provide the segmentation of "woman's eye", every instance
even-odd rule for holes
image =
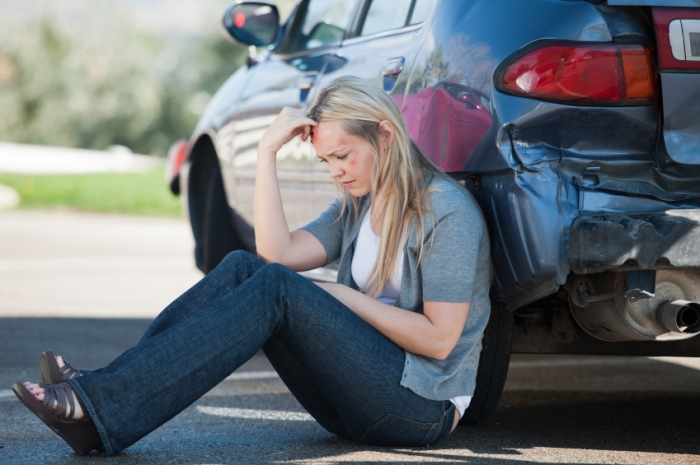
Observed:
[[[326,159],[320,158],[317,160],[321,163],[328,163]]]
[[[342,156],[337,156],[336,159],[338,160],[342,160],[346,158],[347,158],[347,154]]]

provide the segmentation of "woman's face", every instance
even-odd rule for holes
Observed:
[[[323,121],[313,128],[313,135],[311,141],[320,160],[329,164],[331,178],[336,179],[355,197],[360,197],[370,193],[372,186],[372,181],[375,165],[375,160],[371,146],[359,137],[348,134],[344,129],[341,121]]]

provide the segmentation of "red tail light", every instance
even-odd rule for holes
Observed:
[[[171,145],[168,151],[166,166],[166,179],[172,191],[175,195],[179,195],[180,191],[179,184],[179,176],[180,170],[186,159],[188,143],[188,139],[182,138]]]
[[[586,44],[553,43],[531,50],[511,63],[503,73],[502,83],[505,90],[512,93],[543,100],[566,103],[591,104],[620,104],[624,105],[653,103],[658,101],[658,92],[657,75],[651,46],[642,45]]]

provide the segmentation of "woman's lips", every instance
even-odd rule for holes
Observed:
[[[354,181],[349,181],[347,182],[342,182],[342,183],[346,188],[350,188],[354,183]]]

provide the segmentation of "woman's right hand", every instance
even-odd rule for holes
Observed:
[[[309,117],[306,111],[286,107],[280,113],[263,135],[259,143],[253,205],[253,218],[257,253],[263,260],[282,264],[296,271],[304,271],[323,266],[327,260],[326,250],[317,238],[305,230],[298,230],[290,233],[284,211],[276,169],[276,155],[282,146],[298,135],[305,141],[309,138],[312,128],[318,124]]]
[[[296,136],[301,135],[302,140],[306,141],[309,137],[311,133],[312,127],[317,125],[317,122],[309,118],[306,111],[289,107],[284,107],[280,113],[264,133],[258,145],[258,153],[260,157],[266,154],[276,154],[282,147]]]

